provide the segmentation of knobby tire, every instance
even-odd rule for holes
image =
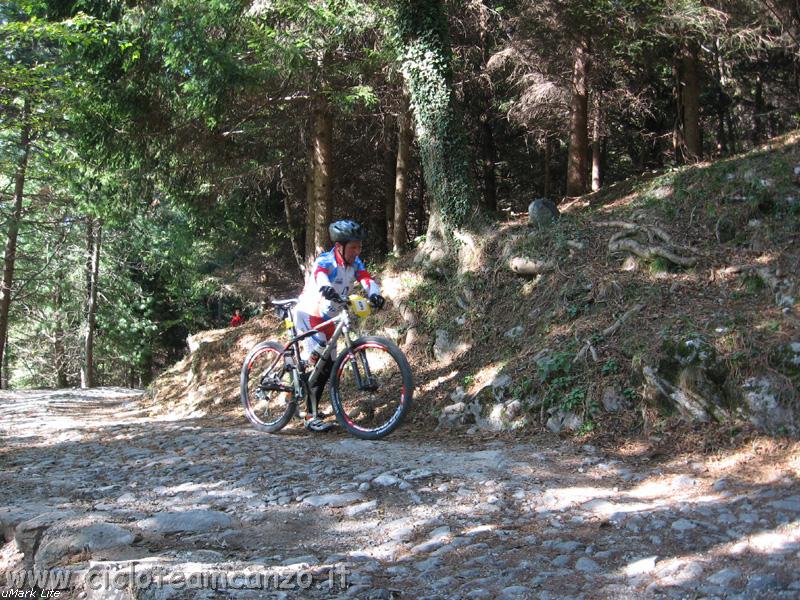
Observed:
[[[398,346],[388,339],[375,336],[365,336],[359,338],[339,354],[332,368],[330,387],[331,402],[338,422],[348,433],[362,439],[373,440],[382,438],[394,431],[403,421],[412,406],[414,384],[411,369],[405,356]],[[370,370],[371,378],[364,374],[365,367]],[[367,358],[367,368],[363,363]]]
[[[253,379],[262,377],[265,371],[278,355],[283,355],[284,348],[280,343],[268,341],[257,345],[249,352],[242,365],[240,380],[240,389],[241,399],[246,417],[254,427],[262,431],[273,433],[282,429],[294,415],[296,408],[296,401],[293,394],[286,392],[269,391],[261,389],[260,382]],[[285,362],[281,361],[277,364],[275,369],[277,378],[284,384],[291,385],[291,375],[284,367]],[[275,405],[275,415],[263,415],[273,401]]]

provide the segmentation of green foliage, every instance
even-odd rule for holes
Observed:
[[[567,315],[571,321],[577,318],[582,315],[586,315],[590,311],[591,305],[587,303],[577,304],[579,303],[569,303],[566,308]]]
[[[520,380],[511,387],[510,394],[512,398],[520,400],[525,400],[529,398],[533,392],[535,384],[534,380],[524,375]]]
[[[380,103],[374,89],[370,86],[358,85],[350,88],[343,93],[339,99],[339,103],[343,110],[352,110],[358,106],[375,107]]]
[[[554,379],[568,375],[572,367],[574,355],[568,352],[558,352],[545,357],[538,365],[538,375],[540,382],[544,384],[551,383]]]
[[[611,375],[616,373],[620,371],[620,366],[616,359],[611,358],[607,360],[604,364],[601,369],[601,373],[604,375]]]
[[[456,227],[467,224],[477,206],[476,188],[472,181],[466,141],[456,109],[452,86],[451,55],[446,13],[442,0],[401,0],[397,5],[395,20],[394,42],[397,48],[402,70],[409,92],[416,125],[416,131],[426,183],[433,197],[432,203],[447,225]]]
[[[648,269],[652,274],[667,273],[672,271],[674,267],[672,262],[662,257],[658,256],[648,262]]]
[[[751,294],[755,294],[760,292],[767,286],[761,276],[756,273],[748,273],[743,280],[743,285],[746,291]]]
[[[635,403],[639,399],[639,395],[635,389],[629,387],[622,389],[622,395],[627,401],[631,403]]]
[[[567,392],[560,404],[561,408],[566,411],[573,411],[584,403],[586,392],[585,388],[579,386],[571,389]]]

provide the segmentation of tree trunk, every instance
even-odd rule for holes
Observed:
[[[0,376],[0,389],[6,390],[10,388],[10,354],[7,341],[2,355],[2,373]]]
[[[98,288],[100,249],[101,245],[101,226],[99,221],[88,217],[87,222],[87,293],[86,316],[84,343],[84,362],[81,375],[81,388],[91,388],[95,386],[94,354],[94,343],[96,324],[97,292]]]
[[[543,197],[549,198],[551,194],[551,171],[550,167],[551,159],[551,141],[549,137],[546,137],[544,143],[543,170]]]
[[[483,206],[485,210],[491,214],[497,212],[496,175],[496,149],[494,141],[493,128],[493,118],[488,109],[481,117],[482,125],[481,147],[483,184]]]
[[[65,279],[65,275],[60,248],[57,257],[58,264],[54,283],[55,287],[54,297],[55,319],[54,348],[54,360],[56,372],[56,385],[58,389],[67,387],[67,361],[64,341],[65,337],[63,309],[64,309],[62,281]]]
[[[303,255],[303,250],[300,245],[301,232],[300,232],[290,204],[290,194],[280,190],[276,184],[276,193],[281,194],[283,207],[293,253],[297,264],[301,274],[305,274]]]
[[[676,113],[674,123],[672,140],[673,142],[673,152],[676,163],[680,164],[684,162],[685,148],[684,127],[683,118],[684,112],[682,79],[681,68],[677,60],[673,65],[674,96],[676,104]]]
[[[638,168],[638,171],[642,173],[647,170],[650,159],[650,143],[647,137],[643,131],[640,136],[641,143],[638,149],[638,154],[636,151],[636,147],[633,148],[631,156]]]
[[[725,123],[725,114],[726,112],[724,100],[724,93],[721,91],[718,95],[717,108],[717,115],[718,119],[717,128],[717,152],[718,156],[724,156],[728,154],[728,144]]]
[[[416,212],[415,214],[417,227],[416,230],[416,235],[418,236],[422,235],[422,232],[427,230],[428,225],[427,220],[427,200],[428,196],[426,193],[424,175],[422,165],[419,163],[419,184],[418,188]]]
[[[383,167],[382,172],[384,176],[383,197],[383,217],[381,225],[381,234],[380,245],[384,253],[391,252],[393,247],[394,231],[395,189],[397,154],[396,132],[393,130],[398,126],[393,119],[385,119],[384,138],[386,142],[383,152]]]
[[[730,153],[734,154],[738,152],[738,148],[737,131],[734,125],[733,114],[731,110],[727,110],[726,113],[726,120],[728,136],[727,137],[728,140]]]
[[[315,244],[316,212],[314,192],[314,175],[313,152],[313,146],[309,154],[309,159],[306,177],[306,207],[305,220],[304,269],[306,272],[310,269],[315,257]]]
[[[763,92],[763,81],[761,75],[757,73],[755,84],[754,100],[753,133],[752,140],[754,146],[758,146],[764,139],[764,132],[763,117],[765,110]]]
[[[725,78],[723,68],[723,63],[720,40],[717,40],[715,44],[715,57],[717,96],[717,156],[726,156],[729,152],[728,138],[726,128],[726,118],[730,101],[728,95],[725,91]]]
[[[697,48],[683,48],[673,69],[675,74],[676,92],[676,125],[673,138],[673,144],[677,162],[694,162],[702,159],[702,139],[700,123],[700,80],[698,67]]]
[[[398,0],[396,27],[402,44],[400,52],[402,68],[414,113],[417,140],[427,189],[431,199],[427,243],[429,248],[447,242],[459,228],[468,229],[476,223],[479,209],[478,194],[472,178],[465,134],[456,110],[455,96],[453,92],[447,15],[442,0]]]
[[[313,156],[314,174],[313,178],[315,217],[315,256],[329,249],[330,243],[328,229],[331,219],[332,208],[331,201],[332,132],[333,128],[333,116],[328,102],[324,95],[320,94],[315,98],[314,115],[314,129]]]
[[[573,69],[570,129],[570,140],[568,154],[566,196],[579,196],[586,192],[587,188],[588,168],[588,82],[590,58],[588,45],[585,41],[581,41],[575,45]]]
[[[413,139],[413,124],[406,96],[403,103],[401,112],[398,119],[398,141],[397,158],[395,172],[395,182],[392,249],[395,254],[400,254],[406,246],[408,237],[407,230],[408,202],[407,204],[408,176],[411,151],[411,146]]]
[[[683,103],[684,107],[684,134],[688,159],[692,161],[700,160],[703,156],[702,143],[702,133],[700,123],[700,85],[699,68],[696,47],[684,52],[682,60],[683,65],[684,83],[683,91],[684,95]]]
[[[601,137],[601,102],[599,93],[594,93],[594,112],[592,142],[592,175],[591,188],[593,192],[598,191],[601,186],[601,154],[602,150]]]
[[[7,346],[11,297],[17,249],[17,241],[22,212],[24,192],[24,187],[31,145],[30,102],[26,99],[24,104],[22,118],[22,128],[19,147],[20,155],[15,176],[13,207],[8,223],[8,229],[5,248],[3,277],[0,283],[0,363],[3,369],[2,381],[7,383],[10,378],[8,372],[8,360],[4,360],[4,355],[7,350]]]
[[[386,233],[381,239],[381,243],[386,253],[391,252],[393,247],[394,233],[395,191],[395,179],[396,157],[395,152],[386,152],[384,171],[386,174],[386,191],[384,195],[384,209],[382,233]]]

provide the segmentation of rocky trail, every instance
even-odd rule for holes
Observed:
[[[363,442],[339,432],[312,435],[293,428],[278,436],[252,430],[243,419],[168,420],[149,417],[141,396],[128,389],[0,393],[0,529],[7,540],[0,553],[0,581],[5,598],[30,587],[30,578],[39,574],[38,589],[60,588],[60,598],[424,598],[800,598],[800,458],[790,454],[779,461],[752,448],[713,457],[649,456],[642,452],[613,453],[548,436],[514,442],[495,438],[417,435],[408,427],[383,442]]]

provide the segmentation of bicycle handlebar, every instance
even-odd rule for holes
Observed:
[[[349,298],[344,298],[341,296],[337,296],[337,298],[333,299],[330,301],[338,303],[342,305],[347,305],[349,302]],[[371,300],[367,298],[367,300],[372,308],[379,310],[378,306],[375,305]]]

